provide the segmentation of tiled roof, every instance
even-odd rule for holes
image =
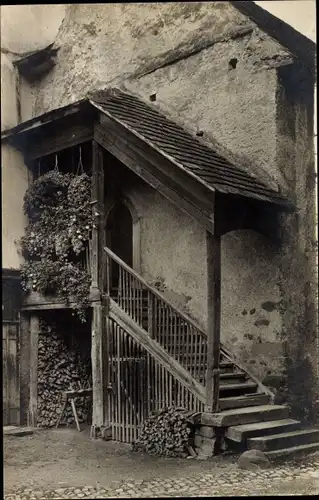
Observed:
[[[167,118],[153,106],[130,94],[117,89],[109,89],[105,91],[97,91],[90,95],[90,102],[99,109],[143,139],[150,145],[172,160],[174,164],[181,167],[208,187],[225,194],[234,194],[278,204],[286,205],[290,203],[281,194],[268,187],[265,183],[238,167],[228,160],[187,132],[183,128]]]

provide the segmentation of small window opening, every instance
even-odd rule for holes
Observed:
[[[229,69],[231,70],[236,68],[237,67],[238,59],[236,58],[232,58],[231,60],[230,58],[229,65]]]

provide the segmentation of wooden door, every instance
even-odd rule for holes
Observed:
[[[2,370],[3,390],[3,425],[20,425],[20,402],[19,379],[19,322],[15,321],[7,321],[3,320],[2,330],[3,366]]]
[[[3,425],[20,425],[20,395],[19,372],[19,342],[20,322],[19,313],[21,305],[21,290],[19,273],[11,270],[2,270],[2,277],[2,361],[3,359],[2,368],[3,404]]]

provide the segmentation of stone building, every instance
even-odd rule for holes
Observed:
[[[251,2],[208,2],[202,3],[67,5],[52,11],[52,22],[45,33],[39,33],[45,24],[39,23],[27,47],[20,40],[2,55],[3,80],[11,83],[3,86],[2,105],[3,269],[17,271],[22,260],[13,242],[23,235],[25,222],[22,207],[24,193],[35,172],[35,160],[93,140],[93,165],[98,173],[102,156],[105,165],[102,176],[114,188],[98,196],[104,217],[97,236],[98,245],[118,241],[110,248],[150,286],[158,289],[169,306],[183,314],[201,331],[208,332],[208,356],[220,338],[225,353],[268,395],[267,379],[282,381],[293,416],[312,421],[317,418],[319,391],[316,280],[316,194],[314,132],[315,44],[300,33]],[[104,414],[107,398],[102,375],[107,368],[97,365],[98,347],[92,345],[93,394],[93,427],[107,427]],[[21,418],[25,421],[30,395],[29,352],[21,336]],[[30,318],[36,316],[40,305],[22,297],[22,335],[28,335]],[[93,314],[93,332],[97,332],[102,307],[99,298],[100,292],[109,292],[96,276]],[[127,227],[130,245],[107,226],[110,215]],[[51,13],[43,7],[37,14],[46,22]],[[167,358],[163,365],[174,379],[173,365]],[[197,388],[198,402],[211,410],[207,401],[200,401],[201,388]],[[43,309],[50,310],[52,304],[42,300]],[[105,257],[100,257],[99,268],[106,265]],[[209,384],[217,381],[212,371]],[[127,144],[133,144],[130,154],[126,151]],[[125,332],[125,321],[118,323]],[[40,38],[48,44],[37,45]],[[215,355],[213,369],[218,369]],[[209,171],[215,160],[215,171]]]

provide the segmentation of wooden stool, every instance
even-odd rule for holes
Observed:
[[[62,392],[63,396],[64,402],[61,413],[56,424],[57,429],[59,425],[68,403],[70,401],[78,432],[81,432],[81,429],[79,423],[74,400],[76,398],[85,398],[89,396],[92,396],[92,389],[81,389],[77,390],[70,390]]]

